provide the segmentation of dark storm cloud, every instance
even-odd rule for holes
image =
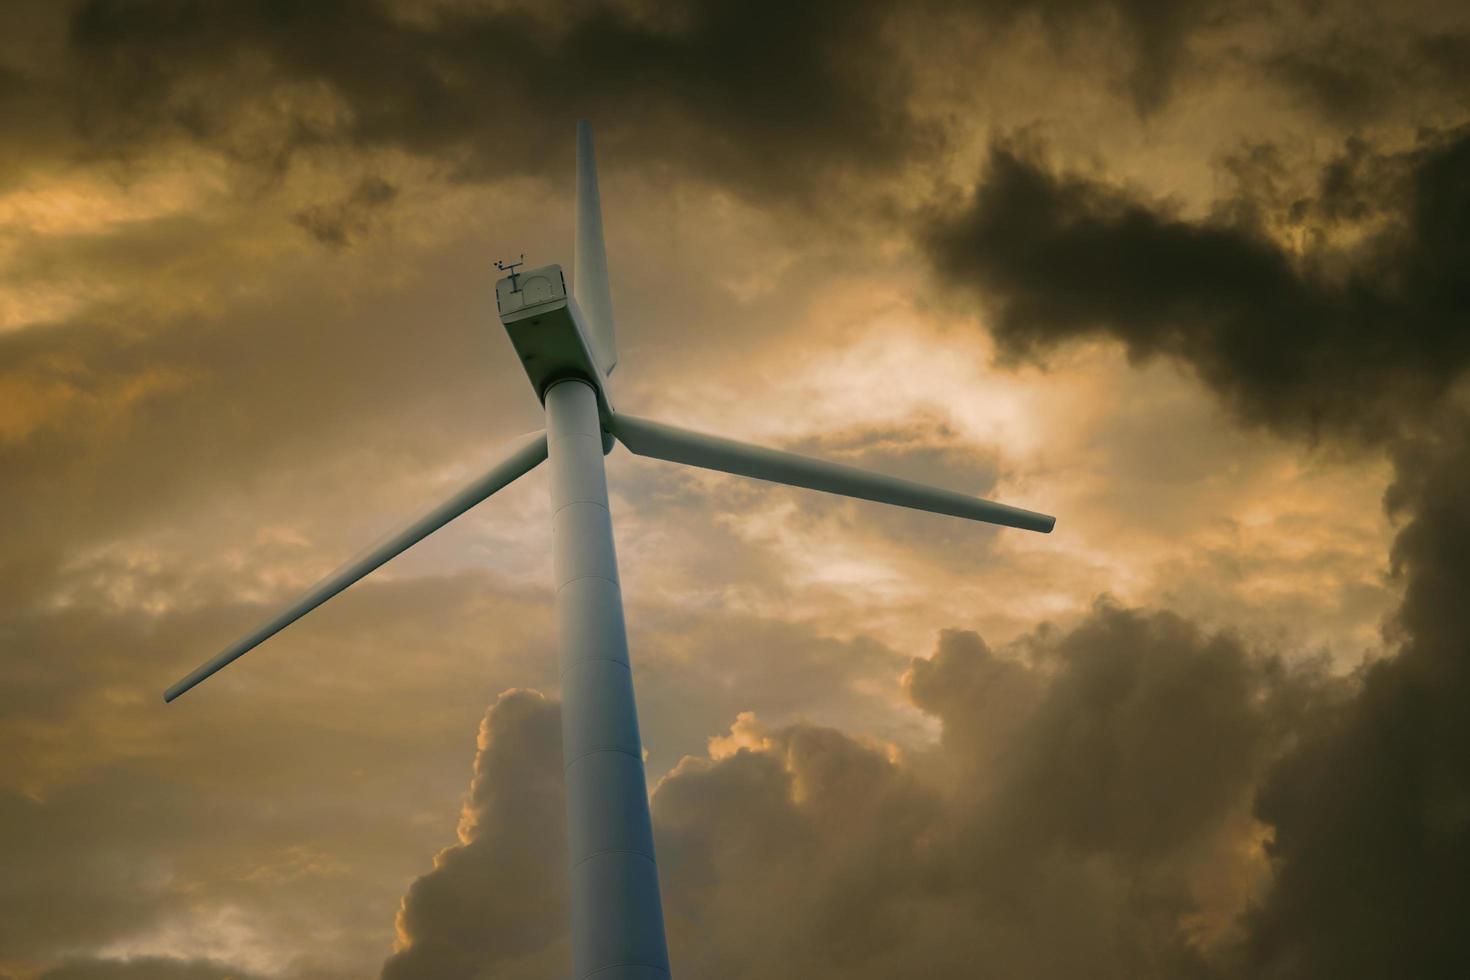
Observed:
[[[993,943],[1008,975],[1034,977],[1078,976],[1201,977],[1217,975],[1234,919],[1261,868],[1250,847],[1252,831],[1243,816],[1260,775],[1333,687],[1310,668],[1287,669],[1278,658],[1252,649],[1230,632],[1211,633],[1174,614],[1124,609],[1103,601],[1070,633],[1043,628],[998,653],[970,632],[945,634],[933,659],[916,661],[908,681],[914,701],[944,722],[942,769],[951,803],[948,845],[936,857],[946,892],[969,910],[981,938],[968,949],[971,960],[991,953],[981,943]],[[1049,946],[1046,936],[1068,936],[1066,943]]]
[[[1288,200],[1285,216],[1275,213],[1270,173],[1254,172],[1253,195],[1230,202],[1211,220],[1193,221],[1097,181],[1057,175],[1015,148],[996,147],[988,179],[967,215],[938,227],[931,242],[940,268],[997,301],[996,335],[1003,351],[1024,357],[1082,335],[1116,337],[1136,357],[1169,356],[1183,361],[1244,418],[1296,434],[1386,440],[1397,476],[1388,496],[1389,512],[1406,519],[1392,552],[1405,597],[1389,628],[1398,655],[1364,669],[1358,696],[1297,730],[1298,746],[1271,770],[1256,801],[1256,815],[1270,827],[1274,883],[1252,915],[1237,965],[1244,976],[1270,977],[1460,976],[1470,968],[1460,929],[1470,873],[1470,628],[1463,592],[1470,577],[1470,426],[1457,404],[1470,346],[1470,136],[1464,129],[1425,137],[1413,151],[1389,155],[1357,142],[1323,171],[1315,193]],[[1301,256],[1291,256],[1265,233],[1274,219],[1275,227],[1322,234]],[[1359,232],[1356,245],[1332,244],[1344,230]]]
[[[1311,707],[1317,679],[1291,673],[1228,634],[1210,634],[1177,617],[1101,604],[1075,632],[1041,631],[998,653],[973,633],[947,632],[932,658],[913,662],[909,688],[915,704],[943,724],[941,746],[905,758],[840,730],[800,723],[769,729],[747,714],[702,757],[688,757],[658,783],[653,805],[673,957],[680,971],[703,977],[964,976],[981,960],[1005,976],[1206,977],[1211,949],[1190,927],[1202,917],[1228,920],[1245,896],[1211,909],[1197,878],[1210,869],[1242,860],[1244,830],[1230,816],[1245,814],[1256,778]],[[555,771],[556,708],[520,693],[488,714],[469,816],[484,822],[409,891],[405,917],[433,890],[461,904],[423,921],[423,936],[442,936],[446,947],[417,976],[468,977],[503,956],[520,930],[546,948],[547,885],[521,866],[523,853],[557,870],[561,857],[544,832],[561,814],[546,773]],[[560,963],[527,961],[518,976],[553,976]],[[534,729],[502,720],[512,706],[536,722]]]
[[[1389,492],[1390,509],[1410,516],[1392,552],[1406,591],[1391,628],[1403,640],[1397,657],[1367,669],[1360,695],[1273,771],[1257,803],[1258,815],[1274,827],[1275,886],[1253,918],[1247,972],[1258,977],[1369,978],[1387,976],[1453,977],[1470,974],[1470,950],[1463,941],[1464,911],[1470,904],[1470,686],[1470,611],[1464,596],[1470,577],[1470,418],[1459,415],[1396,448],[1397,481]]]
[[[423,10],[344,0],[299,5],[170,0],[166,2],[95,1],[78,8],[71,27],[72,49],[91,92],[103,99],[78,116],[93,145],[116,149],[131,140],[185,135],[231,147],[239,115],[264,92],[283,84],[311,86],[345,106],[347,119],[291,108],[274,144],[240,149],[264,163],[277,164],[295,149],[342,140],[361,146],[390,146],[459,163],[462,177],[541,172],[566,153],[566,132],[578,115],[615,121],[606,138],[658,160],[693,162],[723,181],[769,190],[810,187],[826,171],[889,166],[930,135],[906,113],[907,73],[885,35],[886,9],[875,3],[568,4],[550,12],[531,5],[446,5]],[[253,82],[245,91],[234,86],[242,77]]]
[[[1004,766],[1008,774],[999,817],[1009,828],[998,836],[1011,842],[1032,837],[1038,850],[1059,846],[1141,860],[1168,854],[1198,836],[1246,796],[1261,763],[1288,732],[1303,707],[1292,698],[1301,693],[1276,661],[1252,657],[1239,639],[1228,634],[1209,635],[1190,622],[1170,613],[1144,615],[1103,604],[1081,626],[1061,637],[1048,629],[1027,639],[1031,675],[1049,675],[1038,701],[1005,677],[1020,670],[1016,662],[995,656],[974,634],[947,633],[934,659],[915,662],[910,688],[917,704],[944,719],[946,736],[996,724],[992,719],[977,720],[975,700],[1017,699],[1021,706],[1036,701]],[[987,712],[1015,713],[1016,707],[986,703]]]
[[[1057,343],[1088,335],[1116,337],[1136,360],[1169,355],[1186,363],[1245,420],[1312,437],[1347,432],[1367,438],[1386,438],[1433,405],[1470,364],[1470,332],[1464,328],[1470,289],[1470,131],[1427,135],[1419,147],[1399,154],[1378,153],[1357,143],[1325,170],[1315,191],[1289,202],[1284,215],[1251,198],[1223,203],[1214,218],[1196,221],[1102,181],[1052,172],[1033,152],[1004,142],[993,146],[987,173],[967,210],[935,222],[928,234],[929,253],[942,274],[994,303],[993,331],[1003,355],[1038,358]],[[1266,232],[1265,218],[1284,222],[1284,230],[1317,242],[1294,256]],[[1329,243],[1344,232],[1367,238],[1346,253]]]
[[[92,0],[70,7],[40,4],[11,14],[14,21],[69,19],[55,64],[6,67],[0,77],[0,101],[47,125],[16,129],[19,145],[53,156],[59,152],[57,130],[71,130],[76,154],[115,161],[161,141],[182,140],[205,144],[268,174],[280,172],[297,152],[325,146],[390,147],[437,160],[447,172],[469,180],[557,170],[572,119],[591,116],[618,157],[688,168],[739,190],[789,198],[808,197],[837,178],[888,173],[911,161],[932,159],[946,144],[944,130],[916,101],[916,78],[927,71],[962,72],[972,64],[935,65],[927,38],[957,21],[982,49],[1009,31],[1043,29],[1062,59],[1106,49],[1135,108],[1149,114],[1165,104],[1188,65],[1191,37],[1210,28],[1235,5],[1225,0],[1042,0],[942,0],[905,6],[831,0],[797,3],[703,0],[699,3],[425,4],[331,0],[308,4],[268,4],[219,0]]]

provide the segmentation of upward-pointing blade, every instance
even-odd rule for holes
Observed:
[[[499,461],[484,474],[435,508],[328,576],[290,606],[169,688],[164,695],[164,701],[170,702],[405,550],[534,468],[547,459],[547,443],[544,431],[522,437],[507,447]]]
[[[575,257],[573,290],[578,306],[589,322],[593,352],[603,372],[611,374],[617,362],[616,341],[591,124],[583,120],[577,124]]]
[[[699,433],[619,413],[613,416],[610,430],[632,453],[794,486],[1043,533],[1053,530],[1055,517],[848,466]]]

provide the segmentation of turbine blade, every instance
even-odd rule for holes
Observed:
[[[1043,533],[1053,530],[1054,517],[841,464],[711,436],[619,413],[612,416],[611,431],[632,453],[762,480]]]
[[[547,458],[546,434],[541,431],[520,438],[505,449],[500,459],[482,475],[426,514],[384,539],[325,578],[287,608],[176,683],[165,692],[164,701],[170,702],[399,554],[537,466]]]
[[[591,327],[590,343],[603,373],[611,374],[617,362],[616,342],[591,124],[583,119],[577,123],[576,184],[576,219],[573,291],[579,307]]]

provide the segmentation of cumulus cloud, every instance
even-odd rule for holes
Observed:
[[[473,778],[458,827],[460,843],[437,854],[432,871],[416,880],[403,899],[397,920],[399,950],[383,965],[383,980],[456,980],[460,978],[555,976],[565,972],[570,953],[562,943],[568,909],[563,782],[561,766],[560,715],[556,705],[532,691],[507,691],[489,708],[480,726]]]
[[[1100,604],[1075,631],[1040,630],[998,651],[970,632],[946,631],[932,657],[912,661],[906,687],[915,704],[943,725],[940,744],[915,750],[804,722],[769,727],[747,712],[701,756],[688,756],[658,782],[653,808],[673,958],[680,971],[711,977],[965,975],[981,961],[1010,976],[1205,977],[1265,866],[1249,811],[1253,785],[1315,705],[1324,681],[1312,671],[1293,671],[1227,633],[1209,633],[1177,616]],[[459,845],[444,852],[406,896],[400,922],[406,947],[386,965],[384,976],[471,977],[509,959],[517,976],[553,976],[561,963],[527,956],[554,949],[562,920],[560,813],[555,705],[522,692],[505,695],[486,717]]]

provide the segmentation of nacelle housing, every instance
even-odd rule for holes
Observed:
[[[546,390],[555,382],[572,378],[588,381],[597,392],[599,405],[605,418],[612,412],[605,393],[605,377],[594,357],[583,318],[572,295],[568,291],[560,265],[549,265],[501,278],[496,285],[496,297],[499,316],[538,396],[544,402]]]

